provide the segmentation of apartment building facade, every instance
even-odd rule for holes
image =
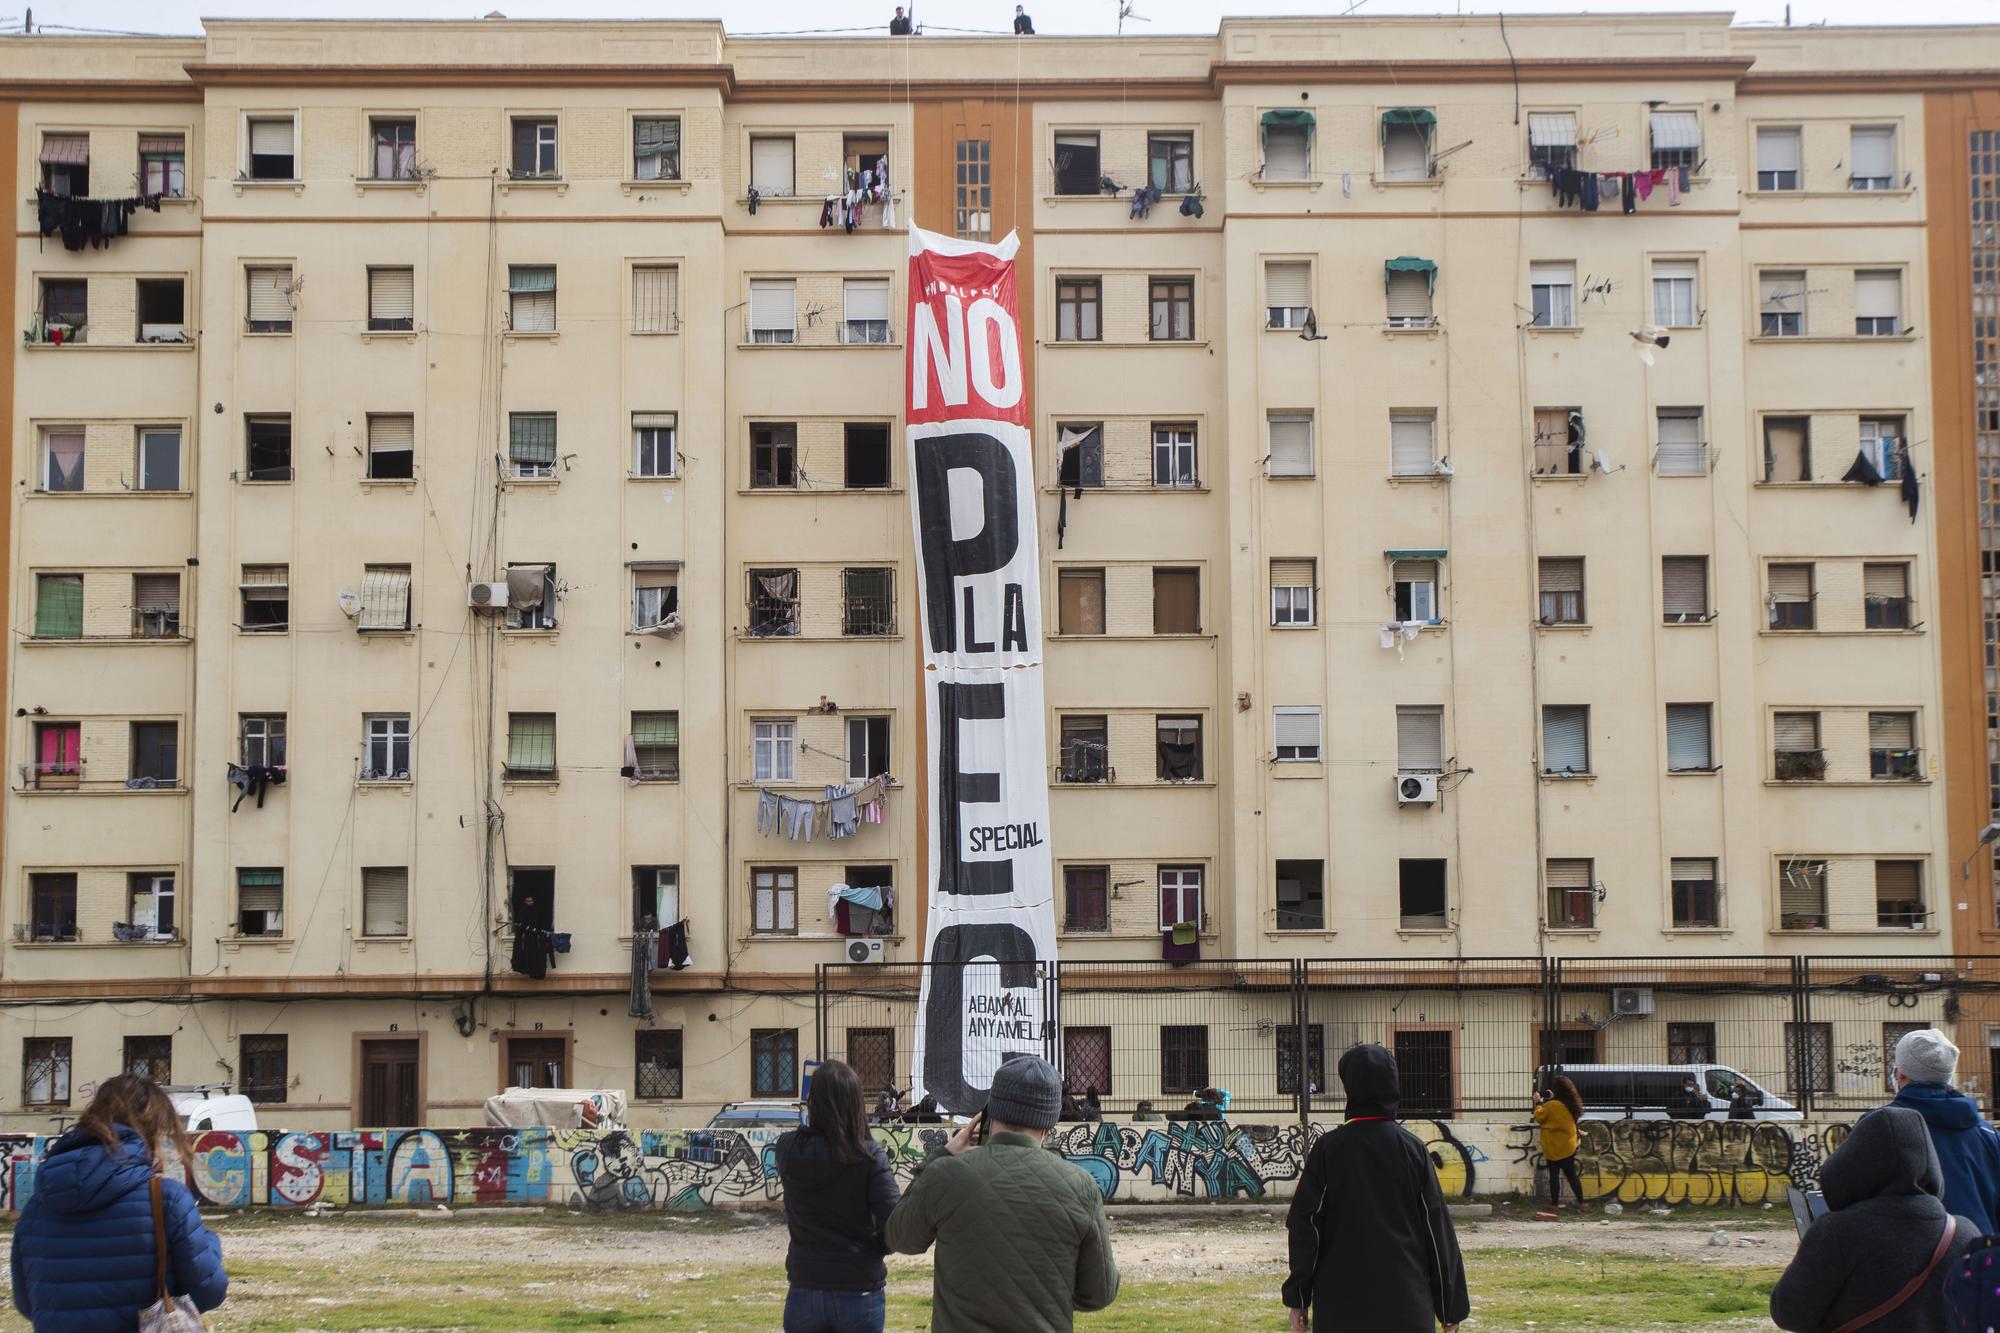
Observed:
[[[1959,606],[1979,564],[1970,508],[1972,310],[1937,225],[1971,196],[1947,142],[2000,82],[2000,31],[1732,29],[1716,18],[1229,21],[1210,38],[739,40],[714,23],[210,23],[202,39],[17,39],[0,48],[18,228],[8,278],[23,339],[0,375],[12,422],[8,775],[0,952],[0,1118],[38,1128],[119,1068],[245,1089],[288,1127],[476,1120],[484,1097],[514,1083],[626,1088],[641,1123],[698,1123],[725,1098],[793,1095],[815,1043],[813,968],[850,955],[917,960],[925,911],[913,557],[901,437],[905,223],[981,240],[1016,231],[1041,512],[1055,905],[1064,959],[1578,957],[1948,953],[1991,936],[1991,871],[1963,868],[1989,807],[1950,730],[1987,688]],[[846,837],[799,837],[793,808],[882,776],[881,798]],[[908,1082],[888,1018],[828,1049]],[[1589,1051],[1664,1060],[1666,1022],[1590,1031]],[[1106,1073],[1113,1106],[1181,1090],[1160,1060]],[[652,1020],[628,1014],[634,953],[650,976]]]

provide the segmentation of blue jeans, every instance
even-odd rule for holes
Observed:
[[[793,1287],[788,1290],[783,1317],[783,1333],[882,1333],[885,1319],[885,1289],[865,1293],[828,1291]]]

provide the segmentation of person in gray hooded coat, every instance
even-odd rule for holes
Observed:
[[[1956,1259],[1980,1234],[1971,1220],[1950,1215],[1942,1201],[1942,1171],[1925,1122],[1916,1112],[1892,1106],[1863,1117],[1820,1169],[1820,1183],[1830,1211],[1811,1226],[1772,1294],[1769,1311],[1775,1324],[1791,1333],[1831,1333],[1869,1315],[1869,1333],[1948,1333],[1943,1284]]]

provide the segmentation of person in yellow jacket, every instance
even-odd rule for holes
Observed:
[[[1552,1206],[1561,1207],[1561,1182],[1566,1178],[1576,1199],[1577,1211],[1582,1211],[1584,1203],[1579,1173],[1575,1161],[1579,1141],[1578,1123],[1584,1113],[1581,1098],[1572,1081],[1560,1074],[1553,1076],[1548,1090],[1536,1093],[1533,1117],[1539,1127],[1541,1152],[1548,1170]]]

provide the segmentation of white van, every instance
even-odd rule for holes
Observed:
[[[1574,1082],[1585,1106],[1585,1119],[1731,1119],[1733,1105],[1742,1095],[1748,1114],[1737,1113],[1739,1119],[1797,1121],[1804,1118],[1796,1107],[1762,1088],[1756,1082],[1730,1067],[1713,1064],[1586,1064],[1544,1068],[1543,1080],[1559,1072]],[[1693,1098],[1686,1093],[1687,1080],[1692,1079],[1698,1092]]]
[[[188,1132],[195,1133],[212,1130],[234,1132],[254,1132],[259,1128],[254,1105],[247,1096],[229,1093],[225,1085],[210,1087],[171,1087],[166,1089]]]

